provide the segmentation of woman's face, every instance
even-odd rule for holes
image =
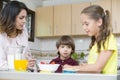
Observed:
[[[16,29],[21,30],[22,30],[26,22],[26,19],[27,13],[25,9],[22,9],[20,13],[17,15],[15,25],[16,23]]]
[[[97,37],[99,33],[100,28],[98,27],[101,25],[101,21],[97,20],[99,21],[96,21],[88,16],[88,15],[83,13],[82,15],[81,13],[81,17],[82,25],[84,29],[88,35],[89,36],[93,36]]]
[[[61,59],[67,59],[71,56],[72,48],[71,46],[67,45],[60,45],[58,49],[60,56]]]

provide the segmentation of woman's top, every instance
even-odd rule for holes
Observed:
[[[24,47],[23,53],[27,54],[25,53],[29,54],[30,53],[28,45],[28,35],[27,30],[24,26],[23,31],[20,35],[19,33],[17,37],[13,38],[8,37],[6,33],[1,33],[0,36],[0,70],[6,69],[8,67],[7,62],[7,56],[8,52],[7,54],[8,48],[9,47],[15,47],[20,46],[24,46]]]
[[[100,51],[108,50],[112,50],[112,55],[111,56],[104,67],[101,73],[106,74],[117,74],[117,56],[118,52],[116,39],[112,33],[107,39],[106,38],[105,45],[104,44],[105,48],[104,48],[102,44],[101,46],[101,50]],[[88,64],[94,64],[95,63],[97,59],[100,54],[100,52],[99,54],[97,50],[97,46],[96,42],[92,48],[91,47],[90,53],[88,59]]]
[[[68,65],[72,65],[73,66],[78,65],[78,62],[71,58],[71,57],[65,60],[61,60],[60,57],[58,57],[56,58],[51,61],[50,62],[50,63],[55,62],[55,64],[60,64],[60,65],[56,71],[54,72],[61,73],[62,71],[62,69],[63,65],[68,64]]]

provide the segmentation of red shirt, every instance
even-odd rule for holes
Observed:
[[[54,61],[56,65],[57,64],[61,64],[60,65],[56,71],[55,72],[61,73],[62,71],[62,66],[66,64],[74,66],[79,64],[78,63],[78,62],[71,58],[71,57],[65,60],[61,60],[60,57],[58,57],[56,58],[51,61],[50,62],[50,63]]]

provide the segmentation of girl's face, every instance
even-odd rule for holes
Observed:
[[[97,37],[99,33],[100,28],[99,27],[101,24],[101,19],[97,21],[96,21],[88,16],[88,15],[83,13],[82,15],[81,13],[81,17],[82,25],[84,29],[88,35],[89,36],[93,36]]]
[[[26,19],[27,13],[25,9],[22,9],[20,13],[17,15],[15,25],[16,23],[16,29],[21,30],[22,30],[26,22]]]
[[[71,46],[67,45],[60,45],[58,49],[58,51],[60,54],[60,58],[63,60],[67,59],[71,56],[72,48]]]

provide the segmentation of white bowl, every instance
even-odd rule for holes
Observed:
[[[38,64],[40,71],[46,71],[55,72],[58,68],[60,64]]]

